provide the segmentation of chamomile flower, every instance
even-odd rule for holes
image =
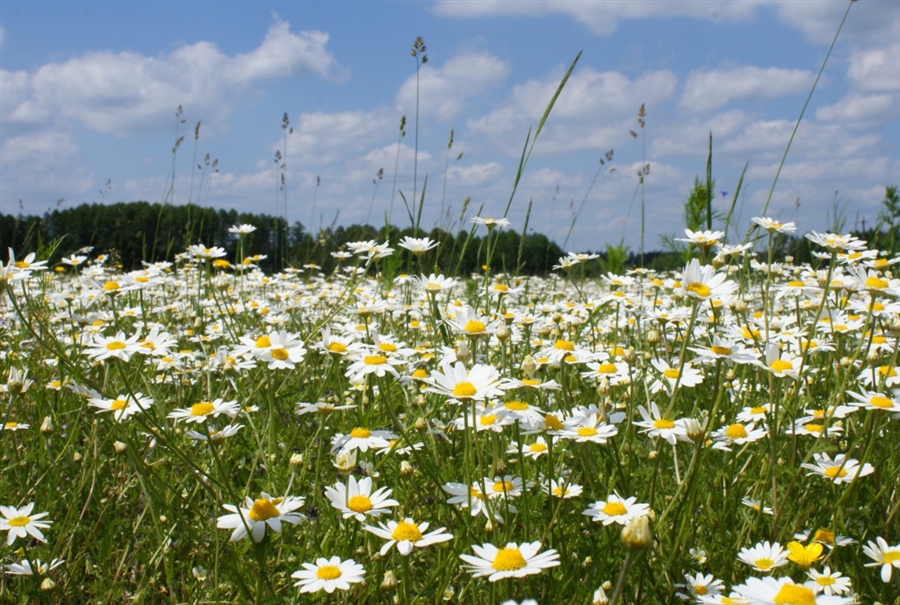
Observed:
[[[26,538],[30,535],[38,541],[45,542],[44,534],[39,530],[48,528],[54,521],[44,519],[49,513],[45,512],[32,514],[34,503],[32,502],[20,508],[12,506],[0,506],[0,512],[3,516],[0,520],[0,531],[7,531],[7,545],[11,545],[17,538]]]
[[[816,589],[826,595],[842,595],[851,591],[852,587],[850,578],[844,577],[842,573],[833,570],[827,565],[821,572],[811,568],[806,572],[811,581],[806,584],[815,585]]]
[[[36,575],[41,576],[45,576],[52,570],[63,564],[64,560],[56,558],[48,563],[42,562],[39,558],[32,561],[23,558],[19,563],[4,564],[5,572],[10,575],[16,575],[31,576]]]
[[[109,412],[113,412],[113,417],[116,422],[122,422],[126,420],[131,416],[141,412],[153,405],[153,400],[148,397],[144,397],[140,391],[132,395],[119,394],[115,399],[106,399],[99,396],[90,398],[88,401],[91,406],[97,408],[97,413]]]
[[[209,441],[217,443],[236,435],[244,426],[242,423],[237,425],[229,424],[220,429],[212,425],[207,425],[204,433],[191,430],[184,432],[188,437],[196,441]]]
[[[866,476],[874,472],[874,468],[868,463],[864,463],[861,467],[857,460],[847,457],[843,454],[837,454],[834,459],[824,453],[815,453],[814,458],[815,464],[804,463],[800,466],[811,471],[808,475],[818,475],[837,484],[849,483],[858,477]]]
[[[638,410],[642,417],[643,421],[633,423],[635,426],[642,427],[641,432],[652,438],[656,437],[660,437],[665,440],[671,445],[675,445],[676,439],[686,436],[686,429],[679,423],[672,419],[662,417],[660,412],[656,403],[651,403],[651,410],[649,411],[642,405],[638,406]]]
[[[744,584],[733,587],[735,591],[755,605],[785,605],[789,604],[806,605],[839,605],[856,603],[854,599],[842,596],[817,594],[816,589],[803,584],[797,584],[789,577],[774,578],[770,576],[761,578],[749,577]]]
[[[291,577],[297,580],[294,585],[300,588],[300,593],[311,593],[323,590],[329,594],[337,590],[350,590],[351,584],[364,583],[365,568],[352,559],[342,560],[337,555],[329,558],[320,557],[316,559],[315,563],[302,563],[303,569],[292,573]]]
[[[890,397],[878,392],[872,391],[856,392],[848,391],[845,393],[857,401],[850,401],[849,405],[861,407],[867,410],[872,410],[885,412],[900,413],[900,400]]]
[[[196,423],[203,422],[210,418],[214,418],[220,415],[225,415],[231,418],[235,418],[241,409],[237,401],[223,401],[220,397],[212,401],[204,401],[193,404],[191,407],[177,409],[170,413],[167,417],[177,420],[184,420],[189,423]]]
[[[881,578],[884,583],[890,583],[892,575],[892,568],[900,569],[900,545],[889,546],[883,538],[879,536],[873,541],[868,541],[863,547],[864,553],[874,561],[863,565],[869,567],[881,567]]]
[[[699,572],[695,574],[685,573],[684,577],[686,581],[684,584],[677,584],[675,586],[686,590],[677,592],[675,594],[684,600],[697,600],[702,596],[714,597],[720,594],[723,588],[723,582],[710,574],[704,574]]]
[[[774,218],[766,217],[751,217],[751,222],[761,227],[770,233],[792,233],[796,231],[795,223],[791,222],[783,223]]]
[[[347,453],[351,451],[359,450],[365,452],[371,449],[381,449],[389,446],[391,440],[396,439],[396,435],[390,431],[382,430],[374,430],[364,427],[356,427],[347,434],[337,434],[333,439],[333,444],[331,450],[331,454],[340,453]]]
[[[415,238],[406,236],[400,240],[397,245],[408,250],[417,256],[419,256],[432,249],[437,247],[438,243],[428,238]]]
[[[774,569],[788,564],[788,554],[781,545],[776,542],[765,541],[748,548],[746,547],[741,549],[738,554],[738,559],[742,562],[761,572],[769,572]]]
[[[386,555],[390,548],[396,544],[398,552],[404,556],[409,555],[414,548],[422,548],[434,544],[450,540],[454,537],[442,527],[429,533],[425,533],[429,526],[428,522],[417,523],[412,519],[408,517],[399,522],[389,520],[387,524],[379,522],[377,527],[364,524],[363,529],[388,541],[379,549],[382,556]]]
[[[540,457],[547,454],[549,450],[548,445],[543,436],[538,436],[533,442],[529,443],[521,444],[521,448],[523,456],[536,460]],[[519,451],[520,445],[515,443],[511,443],[507,451],[508,454],[516,455]]]
[[[426,391],[443,395],[458,400],[482,400],[489,398],[501,397],[506,387],[506,381],[502,380],[498,371],[495,367],[490,365],[476,364],[468,371],[462,362],[457,361],[454,366],[447,362],[442,363],[440,369],[432,371],[431,375],[428,379],[423,381],[427,386]]]
[[[721,450],[730,451],[730,445],[742,445],[754,442],[767,436],[767,431],[761,428],[757,428],[753,422],[746,424],[740,422],[736,422],[720,428],[712,433],[713,444],[712,448]]]
[[[702,301],[721,299],[730,295],[737,287],[736,283],[727,279],[727,274],[716,272],[715,268],[708,265],[702,267],[697,259],[692,259],[684,269],[681,282],[683,294],[693,300]]]
[[[605,500],[593,502],[588,509],[584,510],[583,514],[590,517],[596,522],[602,522],[604,526],[616,523],[624,525],[633,518],[647,515],[650,510],[648,505],[644,503],[637,503],[637,497],[623,498],[614,492]]]
[[[583,488],[580,484],[571,483],[567,480],[560,480],[552,479],[548,482],[544,480],[541,484],[542,490],[549,495],[563,499],[568,499],[580,496],[583,492]]]
[[[108,337],[99,335],[95,335],[92,341],[87,347],[85,352],[89,357],[95,361],[103,361],[112,358],[116,358],[124,361],[128,361],[134,353],[140,349],[139,334],[135,334],[127,338],[123,331],[118,331],[114,336]]]
[[[348,479],[347,483],[340,482],[325,488],[325,494],[333,507],[341,511],[343,518],[347,519],[352,517],[361,522],[365,521],[367,516],[376,517],[389,512],[391,507],[399,506],[399,502],[388,497],[393,493],[391,489],[383,487],[373,491],[372,477],[364,477],[358,481],[352,474]]]
[[[237,541],[244,538],[249,534],[255,542],[262,542],[267,526],[277,533],[282,533],[282,522],[297,524],[303,519],[302,514],[294,511],[303,506],[305,500],[301,497],[290,496],[274,498],[263,491],[256,501],[246,497],[244,505],[240,507],[228,504],[222,505],[230,514],[218,517],[217,524],[218,529],[233,529],[230,541]]]
[[[581,443],[590,442],[600,444],[605,444],[607,440],[618,434],[618,430],[616,426],[607,423],[604,417],[600,414],[594,413],[586,415],[580,415],[565,422],[565,428],[554,433],[562,439],[572,440]]]
[[[551,549],[540,553],[541,545],[540,541],[519,543],[509,542],[503,548],[499,548],[489,543],[471,546],[476,556],[464,554],[459,556],[466,564],[466,569],[476,577],[488,576],[488,580],[493,582],[506,578],[519,578],[540,573],[544,569],[560,565],[558,551]]]

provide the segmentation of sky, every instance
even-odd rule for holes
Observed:
[[[511,228],[521,233],[530,204],[529,232],[543,233],[570,251],[603,250],[606,244],[661,250],[661,235],[683,236],[683,205],[697,178],[705,181],[710,136],[716,212],[724,215],[735,200],[728,241],[741,242],[751,217],[765,215],[796,223],[800,232],[872,227],[887,185],[900,185],[900,1],[864,0],[853,3],[814,91],[814,83],[849,5],[845,0],[765,2],[748,0],[642,1],[258,1],[52,2],[3,0],[0,4],[0,214],[39,214],[80,204],[141,200],[283,215],[309,229],[358,223],[410,225],[408,203],[422,203],[422,227],[468,228],[473,216],[510,219]],[[537,139],[534,132],[569,66],[582,53]],[[776,181],[776,173],[811,90],[812,95]],[[528,140],[530,155],[514,191],[520,160]],[[410,52],[418,36],[426,46],[416,57]]]

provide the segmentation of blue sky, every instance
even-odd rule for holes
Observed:
[[[521,232],[529,200],[533,205],[529,229],[547,234],[570,250],[602,249],[607,242],[639,248],[641,193],[646,208],[645,249],[658,249],[660,234],[682,234],[682,205],[696,176],[704,177],[709,133],[713,135],[713,168],[719,208],[729,203],[743,166],[748,165],[730,239],[741,239],[750,218],[761,213],[787,141],[848,3],[843,0],[774,2],[736,1],[652,2],[454,1],[432,2],[49,2],[4,0],[0,6],[0,211],[36,214],[85,202],[162,201],[174,166],[174,201],[275,214],[279,177],[276,150],[286,157],[287,217],[314,229],[334,222],[383,224],[386,212],[401,227],[410,223],[397,190],[413,197],[417,66],[409,51],[417,35],[424,38],[428,62],[419,69],[419,140],[415,190],[427,179],[422,225],[458,227],[464,198],[472,198],[465,215],[503,216],[528,128],[535,127],[570,61],[582,50],[579,62],[537,142],[509,212],[513,228]],[[846,216],[845,230],[875,221],[886,184],[900,184],[900,1],[862,0],[854,4],[796,136],[766,214],[796,222],[801,231],[830,229],[836,216]],[[641,191],[636,173],[644,161],[651,167]],[[635,119],[642,103],[647,110],[643,132]],[[286,111],[293,131],[286,138],[280,124]],[[218,161],[218,174],[205,165],[205,154]],[[175,155],[170,150],[180,134],[188,135]],[[400,116],[407,117],[406,136],[399,138]],[[612,162],[598,162],[612,148]]]

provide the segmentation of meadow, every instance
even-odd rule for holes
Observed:
[[[0,438],[0,534],[3,538],[0,600],[19,603],[295,603],[312,601],[359,603],[781,603],[900,603],[900,493],[900,401],[897,397],[900,281],[891,274],[895,262],[849,234],[806,233],[817,251],[815,265],[773,262],[765,244],[794,224],[754,218],[761,245],[725,246],[722,232],[688,230],[685,239],[695,255],[678,273],[637,270],[590,279],[582,276],[593,255],[569,253],[551,276],[517,277],[491,269],[491,247],[507,221],[475,217],[485,236],[483,271],[457,278],[431,273],[432,241],[407,237],[396,244],[414,253],[401,258],[388,243],[352,242],[327,276],[313,265],[267,274],[256,268],[252,249],[227,259],[222,248],[193,245],[173,260],[122,273],[102,256],[69,255],[54,267],[30,254],[14,256],[2,269],[2,418]],[[234,225],[233,235],[243,239],[254,226]]]

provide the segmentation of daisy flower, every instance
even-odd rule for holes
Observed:
[[[297,524],[303,519],[302,514],[294,511],[302,506],[305,501],[302,497],[289,496],[276,498],[272,498],[269,494],[262,492],[259,499],[253,500],[246,498],[244,506],[240,507],[228,504],[223,505],[224,509],[229,511],[233,514],[220,516],[217,521],[217,529],[233,529],[230,541],[237,541],[247,536],[249,532],[254,542],[262,541],[267,526],[277,533],[281,534],[282,522]]]
[[[408,250],[417,256],[423,255],[426,252],[437,247],[438,243],[426,237],[424,238],[416,238],[405,236],[396,244],[400,247]]]
[[[204,401],[194,404],[190,407],[177,409],[166,416],[176,420],[184,420],[189,423],[198,423],[223,414],[233,419],[240,411],[240,405],[235,401],[223,401],[220,397],[212,401]]]
[[[814,605],[834,605],[851,604],[857,602],[852,598],[833,595],[817,595],[815,589],[802,584],[795,584],[791,578],[787,577],[775,578],[771,577],[757,578],[752,577],[747,579],[746,583],[734,587],[735,591],[755,605],[780,605],[791,604]]]
[[[808,540],[820,543],[830,549],[836,546],[845,546],[856,543],[856,540],[845,536],[836,535],[830,530],[823,528],[819,528],[814,531],[804,531],[793,534],[793,538],[797,540],[804,541]]]
[[[642,405],[638,406],[638,410],[644,421],[632,423],[636,426],[642,427],[642,432],[651,438],[660,437],[667,441],[670,445],[674,445],[677,438],[686,436],[686,430],[682,425],[674,420],[666,418],[662,418],[660,412],[656,403],[651,403],[651,410],[649,411]]]
[[[676,595],[685,600],[696,600],[703,596],[714,597],[721,593],[723,586],[722,580],[717,579],[712,575],[699,572],[693,575],[686,572],[684,576],[686,584],[676,584],[677,587],[686,589],[686,592],[676,592]]]
[[[742,562],[752,567],[758,571],[769,572],[773,569],[786,565],[788,562],[788,553],[776,542],[765,541],[748,548],[742,548],[738,554],[738,559]]]
[[[900,401],[891,397],[886,396],[881,393],[873,391],[866,391],[859,393],[851,391],[845,393],[857,401],[848,402],[853,406],[861,407],[867,410],[873,410],[887,412],[900,413]]]
[[[482,225],[487,227],[489,231],[496,227],[502,228],[510,226],[510,221],[505,218],[501,218],[497,219],[485,217],[474,217],[470,221],[477,225]]]
[[[442,274],[437,276],[433,273],[428,276],[423,276],[416,278],[420,285],[428,295],[434,295],[440,292],[452,289],[457,283],[455,279],[446,277]]]
[[[383,557],[396,543],[398,552],[404,556],[410,555],[414,547],[419,548],[450,540],[454,537],[442,527],[429,533],[425,533],[429,526],[428,522],[416,523],[412,518],[406,518],[399,522],[391,520],[387,524],[379,523],[377,527],[366,525],[362,528],[377,536],[387,540],[386,544],[380,549],[380,553]]]
[[[95,335],[92,342],[87,347],[85,353],[95,361],[103,361],[110,358],[116,358],[124,361],[128,361],[134,353],[140,349],[139,334],[135,334],[130,337],[126,337],[123,331],[118,331],[115,336],[109,337]]]
[[[153,405],[153,400],[145,396],[140,392],[136,392],[133,397],[127,395],[121,394],[114,399],[108,400],[98,396],[88,399],[90,406],[98,408],[96,413],[109,412],[113,412],[113,416],[116,422],[122,422],[131,416],[140,413]]]
[[[363,382],[366,376],[371,374],[380,378],[385,376],[389,373],[398,378],[399,374],[395,366],[405,364],[405,360],[389,355],[384,355],[380,351],[369,354],[354,354],[351,358],[352,362],[346,372],[346,376],[353,382]]]
[[[40,559],[36,559],[32,562],[25,558],[21,562],[4,565],[5,572],[10,575],[24,575],[31,576],[33,575],[44,576],[50,571],[58,567],[64,563],[64,560],[57,558],[48,563],[44,563]]]
[[[488,580],[492,582],[506,578],[521,578],[526,576],[540,573],[543,569],[560,565],[558,551],[551,549],[540,553],[541,543],[536,541],[518,544],[511,542],[501,549],[489,543],[479,546],[474,544],[472,548],[476,556],[464,554],[459,556],[466,564],[467,570],[475,577],[488,576]]]
[[[358,450],[365,452],[371,449],[381,449],[389,446],[391,440],[397,437],[395,434],[385,430],[377,430],[373,431],[364,427],[356,427],[347,434],[337,434],[333,439],[333,444],[331,450],[331,454],[340,453],[347,453],[351,451]]]
[[[0,519],[0,531],[8,531],[7,544],[11,545],[18,537],[25,538],[29,535],[42,542],[46,541],[40,530],[48,528],[54,521],[42,520],[50,513],[44,512],[36,514],[31,514],[35,503],[31,502],[20,509],[13,506],[0,506],[0,513],[4,517]]]
[[[890,583],[892,575],[892,568],[900,569],[900,545],[889,546],[885,540],[880,536],[874,541],[870,541],[863,545],[863,552],[874,561],[863,565],[867,567],[881,567],[881,578],[884,583]]]
[[[482,400],[486,398],[501,397],[507,384],[502,380],[498,371],[495,367],[490,365],[476,364],[468,371],[462,362],[457,361],[455,365],[451,365],[448,360],[441,364],[440,370],[433,370],[429,379],[422,381],[427,384],[426,391],[443,395],[458,400]]]
[[[463,335],[469,338],[477,338],[494,334],[503,324],[503,319],[497,319],[490,321],[486,318],[482,316],[474,309],[470,307],[462,307],[453,318],[448,318],[444,320],[455,332]]]
[[[365,568],[351,559],[342,561],[339,556],[334,556],[329,559],[323,557],[317,558],[315,563],[302,563],[303,569],[292,573],[291,577],[297,580],[294,585],[300,588],[300,593],[310,593],[324,590],[330,594],[337,590],[349,590],[352,583],[364,583]]]
[[[566,439],[573,440],[580,443],[591,442],[599,444],[605,444],[607,440],[618,434],[618,429],[613,425],[607,424],[604,418],[601,414],[594,413],[588,415],[576,417],[565,422],[565,427],[562,431],[554,432],[562,439]]]
[[[830,233],[826,233],[822,234],[815,231],[811,231],[805,235],[808,240],[825,248],[831,252],[836,252],[860,250],[866,248],[866,242],[859,239],[852,235],[841,235]]]
[[[751,222],[761,227],[770,233],[792,233],[796,231],[796,227],[794,222],[783,223],[774,218],[766,217],[751,217]]]
[[[675,238],[675,241],[680,241],[692,244],[700,247],[707,248],[711,247],[718,243],[718,240],[725,236],[725,233],[721,231],[713,231],[705,230],[696,232],[686,228],[685,230],[686,238]]]
[[[702,267],[697,259],[692,259],[682,273],[681,288],[684,295],[694,300],[701,301],[724,298],[732,293],[738,287],[735,282],[727,280],[727,276],[723,273],[717,273],[714,267],[707,265]]]
[[[758,513],[770,515],[774,514],[772,507],[764,506],[760,500],[753,499],[748,497],[743,497],[741,503]]]
[[[636,497],[623,498],[614,492],[604,501],[593,502],[588,509],[584,510],[583,514],[591,517],[594,522],[602,522],[604,526],[616,523],[624,525],[633,518],[647,515],[650,510],[648,505],[644,503],[636,503]]]
[[[654,367],[662,376],[651,383],[650,390],[653,394],[665,388],[670,394],[677,384],[679,387],[693,387],[701,383],[704,378],[702,373],[698,370],[692,367],[689,362],[684,364],[681,369],[670,367],[665,360],[655,358],[650,361]]]
[[[208,424],[204,433],[191,430],[184,432],[188,437],[196,441],[205,441],[220,442],[237,434],[245,426],[242,424],[233,425],[229,424],[220,429]]]
[[[548,453],[549,449],[545,439],[541,436],[538,436],[533,442],[525,444],[521,444],[522,454],[526,457],[536,459]],[[520,444],[511,443],[506,453],[515,455],[519,453]]]
[[[807,574],[811,581],[807,584],[814,584],[817,589],[826,595],[841,595],[850,592],[852,588],[850,578],[843,577],[842,573],[836,571],[832,572],[830,567],[826,566],[821,573],[814,569],[808,569]]]
[[[864,463],[861,467],[856,459],[848,458],[843,454],[839,454],[833,459],[825,453],[814,455],[815,464],[804,463],[800,466],[811,471],[808,475],[818,475],[830,480],[836,484],[849,483],[858,477],[869,475],[874,472],[874,468],[868,463]]]
[[[558,481],[552,478],[549,482],[545,481],[541,483],[541,487],[544,492],[557,498],[566,499],[574,498],[580,496],[583,492],[583,488],[580,484],[571,483],[567,480]]]
[[[730,451],[730,446],[734,444],[741,445],[754,442],[767,436],[767,431],[763,429],[757,429],[753,422],[746,424],[738,422],[723,427],[713,432],[711,436],[714,442],[713,448],[728,451]]]
[[[344,519],[352,517],[361,522],[365,521],[367,515],[378,516],[390,512],[390,507],[398,506],[399,502],[389,497],[393,490],[384,487],[372,492],[372,477],[364,477],[358,481],[351,474],[346,485],[341,482],[325,488],[325,494],[334,508],[341,510]]]

